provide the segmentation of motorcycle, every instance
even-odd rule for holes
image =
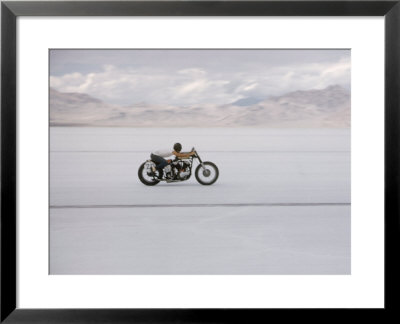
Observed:
[[[161,181],[164,181],[168,183],[175,182],[185,181],[191,178],[194,161],[196,158],[199,163],[195,170],[195,177],[198,182],[203,185],[212,185],[218,179],[219,171],[216,165],[209,161],[203,162],[196,150],[192,147],[192,151],[195,151],[195,154],[187,158],[179,158],[177,157],[168,164],[164,169],[164,173],[162,179],[157,178],[158,169],[157,171],[155,162],[150,159],[141,164],[138,171],[138,177],[142,183],[148,186],[152,186],[157,184]]]

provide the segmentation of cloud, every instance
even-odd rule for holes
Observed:
[[[343,55],[339,58],[326,60],[321,59],[293,61],[287,60],[283,63],[265,64],[259,59],[255,60],[247,59],[245,55],[241,55],[241,60],[235,61],[228,55],[227,63],[223,60],[218,60],[219,64],[210,64],[214,56],[209,56],[204,62],[198,61],[194,64],[195,59],[184,59],[162,63],[154,59],[154,64],[127,64],[123,65],[111,64],[102,64],[97,70],[85,73],[75,71],[50,77],[50,85],[61,92],[72,92],[85,93],[109,103],[123,105],[128,105],[140,103],[178,105],[228,104],[237,100],[250,97],[259,98],[266,98],[297,90],[321,89],[333,84],[350,85],[350,73],[351,67],[349,55]]]
[[[190,69],[186,69],[180,70],[179,69],[178,74],[185,75],[187,75],[191,77],[203,77],[206,73],[207,72],[203,69],[199,68],[188,68]]]
[[[200,69],[180,70],[173,75],[161,72],[142,73],[144,71],[137,71],[121,69],[114,66],[105,66],[102,72],[83,75],[76,73],[50,77],[50,86],[62,92],[71,92],[86,93],[103,100],[103,101],[127,105],[142,102],[154,104],[182,104],[221,103],[236,99],[238,95],[227,93],[224,87],[230,81],[209,76],[205,71]]]

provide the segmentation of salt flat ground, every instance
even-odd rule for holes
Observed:
[[[350,274],[350,223],[350,129],[324,129],[188,128],[172,129],[130,128],[50,127],[50,274]],[[203,160],[214,161],[221,172],[218,180],[213,186],[201,186],[194,177],[185,182],[168,184],[162,183],[153,187],[144,186],[137,177],[138,168],[152,150],[171,147],[178,140],[186,151],[195,146]]]

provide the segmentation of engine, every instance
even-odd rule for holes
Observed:
[[[191,163],[183,160],[177,160],[172,163],[173,174],[175,179],[178,180],[185,180],[189,178],[191,173]]]

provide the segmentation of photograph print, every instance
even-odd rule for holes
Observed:
[[[345,275],[351,275],[351,50],[343,49],[49,49],[49,275]]]

